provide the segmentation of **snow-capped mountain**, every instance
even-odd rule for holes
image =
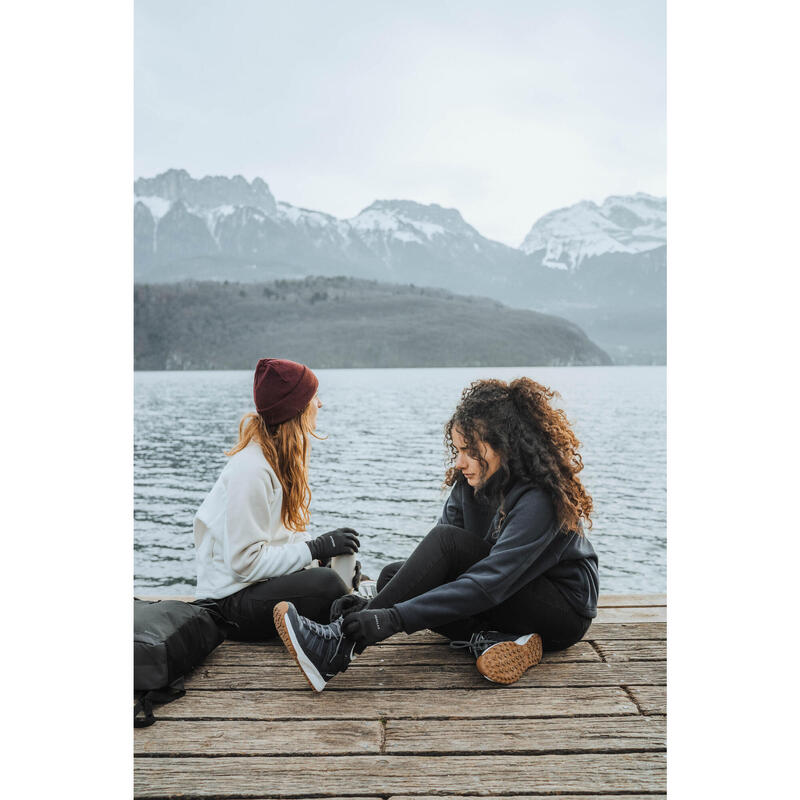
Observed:
[[[510,277],[508,266],[521,267],[521,252],[481,236],[456,210],[404,200],[378,200],[351,219],[339,219],[323,212],[301,208],[274,199],[266,183],[256,178],[250,185],[243,177],[193,179],[184,170],[173,170],[151,179],[140,179],[134,184],[135,262],[138,279],[158,282],[188,278],[255,280],[311,274],[351,274],[357,276],[446,286],[459,279],[482,276],[506,282]]]
[[[139,178],[134,185],[135,221],[137,236],[136,266],[154,266],[172,258],[233,256],[261,261],[279,256],[291,267],[302,267],[311,252],[320,260],[338,263],[358,262],[358,275],[371,270],[387,270],[395,276],[410,268],[417,278],[430,276],[431,260],[448,274],[447,264],[459,262],[461,272],[487,267],[495,278],[514,279],[502,262],[509,261],[518,269],[520,253],[532,256],[535,262],[554,269],[573,270],[592,258],[609,254],[638,254],[666,245],[666,199],[644,194],[608,197],[600,206],[589,200],[545,214],[533,226],[518,250],[486,239],[455,210],[403,200],[377,200],[351,219],[339,219],[323,212],[301,208],[276,200],[263,180],[212,176],[194,179],[184,170],[170,170],[153,178]],[[158,274],[149,274],[147,279],[158,280]]]
[[[187,206],[210,209],[226,205],[243,205],[258,208],[269,214],[274,214],[276,210],[276,201],[265,181],[257,177],[251,183],[239,175],[230,178],[223,176],[206,176],[200,179],[193,179],[185,169],[171,169],[152,178],[138,178],[134,184],[134,193],[137,198],[149,205],[154,199],[168,202],[183,201]],[[161,208],[156,201],[156,207]]]
[[[486,239],[473,227],[467,223],[456,209],[448,209],[435,204],[426,205],[406,200],[378,200],[347,221],[373,255],[380,260],[386,273],[395,279],[474,291],[474,282],[504,282],[512,276],[514,269],[522,266],[519,252],[500,243]]]
[[[405,200],[377,200],[349,221],[352,226],[361,232],[364,238],[384,245],[388,239],[405,242],[428,243],[439,237],[465,236],[469,238],[480,238],[476,230],[465,222],[457,210],[443,208],[437,204],[425,205]]]
[[[193,178],[184,170],[170,170],[154,178],[137,180],[134,185],[135,271],[139,280],[158,282],[195,278],[241,280],[251,281],[275,277],[295,277],[305,271],[327,274],[333,272],[363,274],[363,261],[375,260],[348,223],[330,215],[277,202],[264,181],[259,178],[249,182],[241,176]]]
[[[542,263],[551,268],[575,270],[585,259],[612,253],[641,253],[666,245],[666,199],[642,193],[631,196],[610,196],[600,206],[591,201],[582,201],[569,207],[553,211],[540,218],[533,226],[519,248],[527,254],[540,254]]]
[[[594,340],[614,355],[625,359],[649,329],[645,358],[663,359],[666,292],[666,199],[643,194],[608,197],[601,205],[587,201],[548,213],[535,223],[519,249],[485,238],[455,210],[406,200],[377,200],[349,220],[277,201],[261,178],[249,182],[241,176],[192,178],[185,170],[170,170],[153,178],[139,178],[134,185],[134,273],[137,282],[158,283],[195,279],[249,282],[312,276],[347,276],[421,286],[443,287],[457,293],[488,296],[507,304],[562,315],[581,325]]]

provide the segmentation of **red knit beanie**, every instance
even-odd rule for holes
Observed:
[[[304,365],[289,360],[264,358],[259,360],[255,370],[253,391],[255,403],[258,412],[268,424],[278,424],[286,421],[303,411],[318,389],[318,379],[310,369]]]

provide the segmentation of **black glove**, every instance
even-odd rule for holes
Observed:
[[[369,602],[368,599],[356,593],[349,593],[333,601],[330,608],[330,621],[333,622],[339,618],[348,614],[359,611],[364,610]]]
[[[340,528],[324,534],[306,543],[310,550],[312,558],[322,562],[336,555],[357,553],[360,544],[357,532],[350,528]]]
[[[352,589],[357,590],[361,581],[362,577],[361,568],[361,562],[357,560],[355,566],[353,578],[352,583]]]
[[[361,611],[350,613],[344,618],[342,625],[342,631],[346,637],[356,644],[356,652],[361,653],[368,646],[387,638],[403,629],[402,622],[399,612],[395,608],[381,609],[367,609]]]

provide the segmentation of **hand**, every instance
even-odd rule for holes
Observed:
[[[351,528],[338,528],[307,542],[312,558],[321,562],[336,555],[357,553],[360,544],[357,532]]]
[[[356,644],[356,652],[361,653],[368,646],[384,639],[402,630],[402,621],[399,614],[394,608],[382,609],[368,609],[347,614],[342,622],[342,631],[346,637]]]
[[[361,581],[362,576],[361,569],[361,562],[357,560],[355,564],[355,568],[352,583],[353,590],[357,590]]]
[[[333,622],[339,618],[354,612],[363,610],[367,605],[369,601],[365,598],[355,593],[349,593],[333,601],[330,608],[330,621]]]

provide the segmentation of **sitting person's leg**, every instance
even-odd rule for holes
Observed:
[[[557,586],[545,576],[540,576],[502,603],[483,613],[469,636],[464,636],[462,641],[452,643],[457,647],[464,647],[476,657],[476,667],[489,681],[505,684],[515,683],[528,668],[539,663],[543,650],[560,650],[580,641],[592,621],[575,612]]]
[[[473,633],[483,630],[498,630],[502,632],[521,634],[535,632],[541,635],[545,651],[564,649],[582,638],[590,621],[575,612],[552,581],[543,576],[529,584],[502,604],[478,616],[463,618],[433,629],[451,640],[468,640]],[[404,565],[404,560],[385,565],[377,581],[377,588],[380,593]],[[452,580],[474,563],[471,556],[460,563],[456,573],[447,579]],[[481,558],[488,552],[488,546],[484,549],[485,542],[481,540],[474,550]],[[468,540],[456,535],[455,541],[460,547]],[[441,532],[437,532],[433,535],[441,542]]]
[[[328,625],[320,626],[306,619],[291,602],[281,602],[274,610],[275,624],[284,643],[315,690],[320,692],[333,676],[347,669],[352,657],[370,644],[384,639],[403,628],[398,613],[392,606],[396,603],[415,597],[454,579],[487,554],[491,548],[482,538],[463,529],[445,525],[437,525],[415,549],[411,555],[391,577],[387,577],[381,590],[369,603],[365,610],[348,613],[343,607],[344,618],[337,618]],[[354,622],[358,630],[352,630]]]
[[[494,629],[509,633],[525,634],[534,632],[541,635],[544,651],[552,651],[564,649],[581,640],[592,620],[578,614],[572,607],[553,581],[545,576],[540,576],[525,586],[505,601],[482,615],[485,623]]]
[[[460,640],[469,639],[472,633],[481,629],[483,622],[480,617],[470,617],[434,628],[433,630],[451,640]],[[384,566],[377,580],[377,589],[379,593],[406,562],[402,561],[395,561]]]
[[[437,525],[428,534],[379,593],[362,609],[341,610],[344,615],[342,632],[356,643],[356,653],[362,652],[366,647],[403,630],[403,620],[395,606],[451,582],[489,553],[490,545],[480,536],[458,527],[447,525]]]
[[[391,562],[383,567],[376,582],[376,586],[377,592],[380,592],[399,570],[405,562],[403,559],[399,561]]]
[[[228,597],[216,601],[224,615],[239,626],[230,632],[230,638],[245,641],[259,641],[274,637],[276,633],[273,617],[273,610],[277,603],[283,600],[292,602],[301,615],[318,622],[327,622],[331,603],[346,592],[348,588],[337,573],[327,567],[318,567],[299,571],[288,575],[276,577],[253,584]]]
[[[431,589],[453,580],[487,555],[491,546],[481,537],[464,529],[448,525],[436,525],[418,545],[406,561],[398,562],[399,566],[369,603],[369,609],[384,609],[424,593]]]
[[[357,595],[348,595],[337,600],[331,607],[331,620],[367,609],[385,609],[453,580],[488,554],[490,547],[480,536],[460,528],[448,525],[436,525],[418,545],[407,560],[392,562],[383,568],[377,581],[378,594],[369,601]],[[462,635],[463,627],[452,628],[455,635]],[[471,621],[465,623],[468,627]]]

